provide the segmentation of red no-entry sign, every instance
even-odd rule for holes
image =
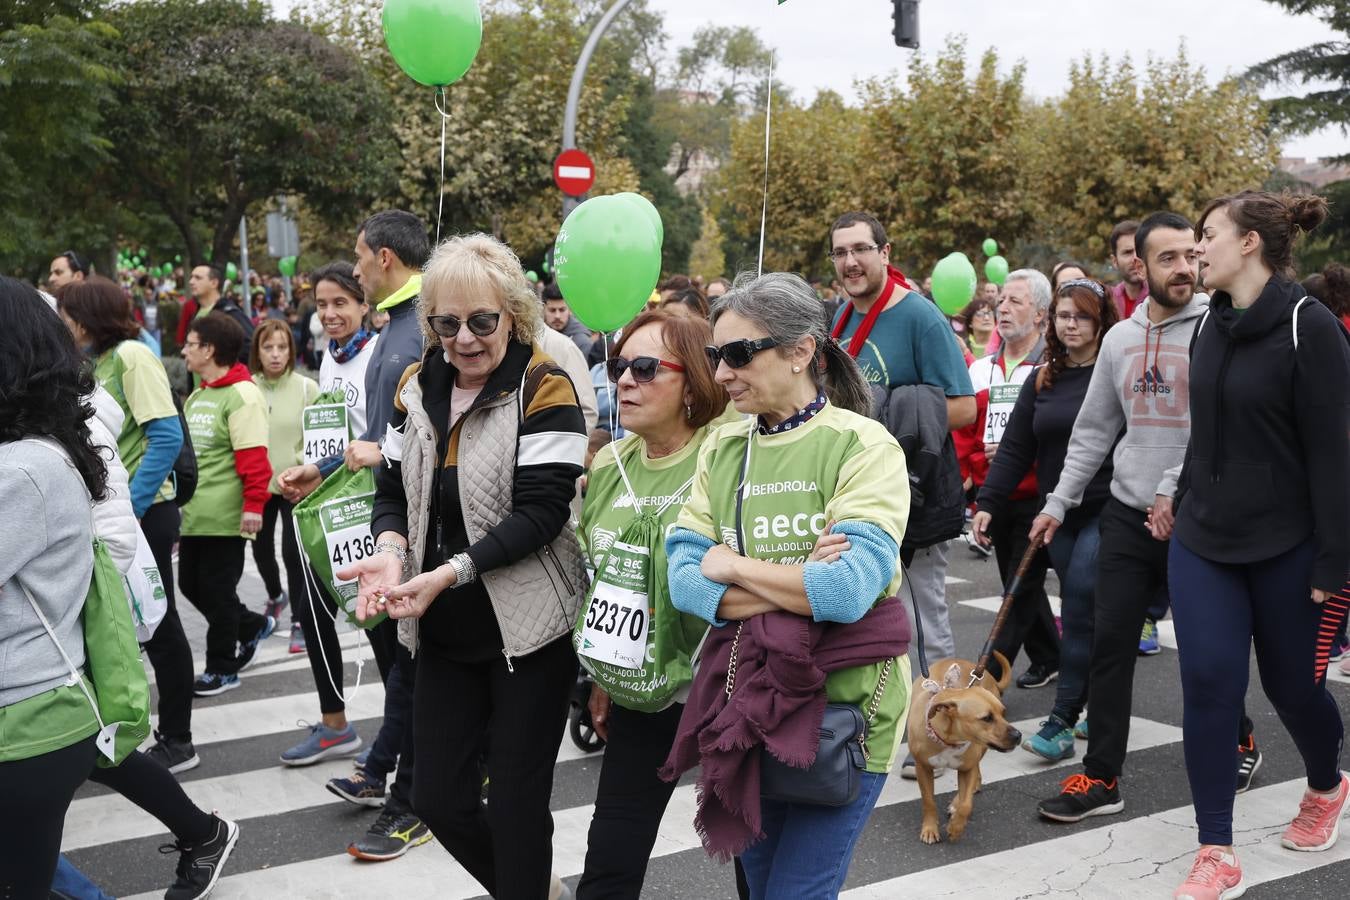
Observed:
[[[559,154],[554,163],[553,172],[555,184],[566,195],[576,197],[584,195],[595,183],[595,169],[594,164],[588,155],[579,149],[568,149]]]

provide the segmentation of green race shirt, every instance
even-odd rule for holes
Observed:
[[[243,486],[235,468],[234,451],[269,445],[268,405],[258,387],[250,381],[241,381],[221,387],[199,387],[189,396],[184,411],[198,464],[198,486],[192,498],[182,510],[181,534],[187,536],[238,536],[243,506]]]
[[[903,451],[879,423],[829,404],[796,429],[772,435],[754,435],[741,514],[746,556],[787,565],[803,565],[828,521],[856,521],[878,526],[900,545],[909,514],[909,483]],[[720,426],[703,444],[691,496],[675,524],[735,549],[740,546],[736,530],[736,495],[745,458],[748,422]],[[891,771],[908,705],[910,673],[907,657],[898,657],[892,667],[867,742],[870,753],[867,770],[878,774]],[[829,701],[858,705],[865,716],[885,663],[831,672],[825,684]],[[883,596],[896,595],[900,591],[901,573],[898,567]]]
[[[666,508],[658,518],[664,534],[669,536],[681,508],[691,495],[689,484],[698,460],[698,450],[711,431],[708,425],[696,431],[684,448],[657,460],[647,456],[644,443],[638,435],[632,434],[601,449],[593,460],[580,522],[582,545],[593,568],[599,568],[599,561],[614,541],[635,519],[633,502],[615,461],[617,453],[638,502],[644,509]],[[655,588],[649,598],[653,623],[677,621],[678,627],[669,631],[675,636],[674,646],[687,664],[708,630],[708,623],[696,616],[682,613],[671,604],[667,575],[667,563],[663,547],[651,561]],[[683,676],[692,677],[692,669],[686,665],[679,668]]]
[[[151,421],[177,416],[167,375],[162,363],[146,345],[137,340],[126,340],[106,351],[96,360],[94,372],[96,380],[118,403],[124,414],[122,430],[117,438],[119,455],[130,477],[134,477],[148,446],[148,438],[143,426]],[[173,480],[166,480],[157,493],[154,502],[172,500],[174,496]]]
[[[277,478],[284,471],[303,462],[303,409],[315,401],[319,391],[317,382],[292,370],[276,380],[270,380],[260,373],[253,374],[253,381],[259,388],[267,404],[269,420],[268,455],[273,474],[269,486],[270,494],[280,494]]]

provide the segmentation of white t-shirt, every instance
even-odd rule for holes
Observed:
[[[345,392],[351,433],[358,438],[366,432],[365,376],[376,342],[380,337],[376,333],[354,358],[339,364],[331,353],[325,352],[321,361],[319,373],[319,390],[323,393],[341,389]]]

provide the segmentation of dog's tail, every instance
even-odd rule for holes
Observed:
[[[995,657],[1001,668],[1001,676],[997,682],[1000,692],[1006,691],[1012,679],[1012,669],[1011,665],[1005,656],[997,650],[992,650],[992,656]]]

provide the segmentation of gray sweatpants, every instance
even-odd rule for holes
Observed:
[[[943,542],[917,551],[906,572],[907,586],[902,586],[901,592],[913,623],[916,605],[921,617],[926,657],[930,665],[939,659],[955,657],[955,650],[945,592],[945,579],[948,567],[948,542]],[[921,670],[918,658],[916,641],[911,650],[912,671],[918,674]]]

